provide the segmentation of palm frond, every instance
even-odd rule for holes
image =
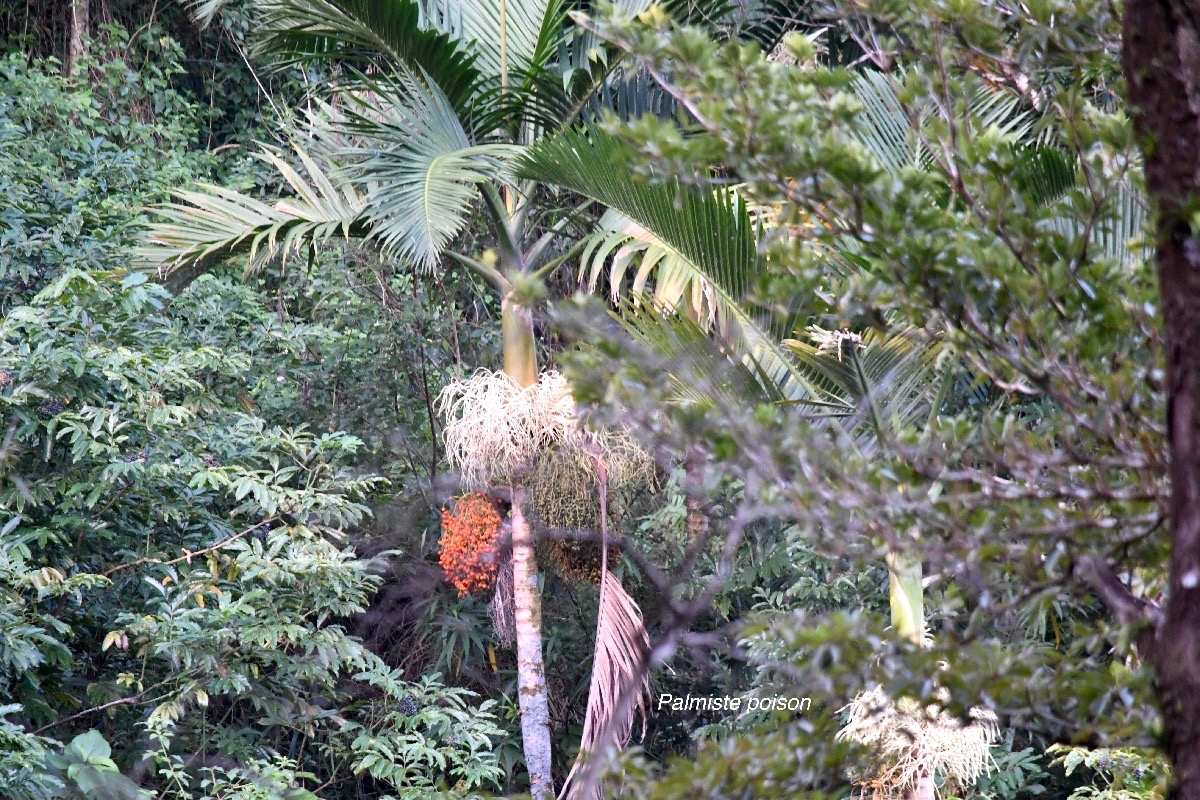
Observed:
[[[642,671],[642,664],[650,654],[650,644],[638,605],[624,590],[616,576],[607,570],[602,574],[596,636],[588,698],[579,755],[565,781],[559,798],[601,797],[599,786],[593,781],[590,795],[583,794],[581,790],[587,784],[579,784],[589,755],[622,749],[631,737],[636,715],[640,713],[645,721],[650,698],[648,675]],[[634,700],[620,717],[622,694],[634,691]],[[600,738],[607,730],[609,737]]]
[[[190,8],[192,16],[202,27],[208,27],[226,6],[230,5],[231,0],[187,0],[187,4]]]
[[[863,107],[852,128],[852,134],[872,155],[881,166],[891,171],[928,164],[930,157],[915,135],[914,126],[923,124],[921,118],[914,118],[901,102],[893,84],[902,77],[871,71],[856,74],[850,88]],[[1020,110],[1020,98],[1000,90],[988,87],[978,90],[966,106],[967,121],[974,130],[994,128],[1017,143],[1028,138],[1034,123],[1033,116]]]
[[[563,35],[563,0],[420,0],[422,25],[440,32],[454,40],[466,43],[476,56],[476,65],[484,74],[495,77],[511,76],[515,70],[526,70],[545,63],[557,45],[556,37]]]
[[[669,264],[677,270],[674,280],[686,282],[683,270],[692,270],[692,279],[703,279],[710,286],[717,315],[730,321],[729,338],[740,340],[739,349],[752,355],[791,399],[820,396],[796,370],[770,330],[770,319],[749,310],[743,303],[765,266],[757,247],[756,230],[744,200],[731,191],[720,189],[710,191],[683,186],[673,179],[656,182],[634,179],[628,167],[629,153],[616,137],[597,130],[569,131],[543,140],[525,153],[516,166],[516,174],[562,187],[605,204],[654,238],[657,249],[677,256]]]
[[[928,158],[911,132],[911,121],[899,99],[888,76],[882,73],[867,71],[857,75],[852,84],[852,91],[863,107],[852,130],[852,134],[873,156],[881,166],[891,171],[896,171],[923,163]]]
[[[144,245],[135,252],[135,260],[141,269],[154,271],[176,292],[212,265],[236,255],[247,254],[247,269],[253,269],[264,246],[286,257],[301,248],[320,244],[335,236],[348,237],[365,233],[365,199],[342,179],[333,175],[297,142],[292,149],[307,178],[279,154],[265,149],[257,156],[273,166],[296,195],[271,205],[227,188],[201,183],[197,189],[175,192],[176,201],[153,208],[160,220],[149,224]]]
[[[852,333],[811,329],[815,344],[796,339],[785,340],[784,344],[811,375],[811,380],[822,385],[854,411],[842,414],[844,427],[858,438],[864,449],[872,449],[880,439],[889,438],[897,431],[926,421],[931,414],[937,412],[937,399],[948,365],[943,339],[913,326],[906,325],[887,332],[871,330],[860,336]]]
[[[633,300],[623,302],[616,317],[630,337],[662,360],[664,374],[670,382],[675,396],[680,402],[741,408],[759,403],[786,402],[787,398],[781,393],[778,386],[758,369],[752,358],[737,358],[711,336],[707,330],[686,317],[664,313],[664,309],[656,308],[652,299],[645,298],[635,304]]]
[[[477,55],[446,32],[425,26],[422,4],[414,0],[259,0],[262,17],[255,53],[277,59],[283,66],[315,60],[334,60],[376,67],[380,54],[395,64],[422,71],[440,88],[456,109],[465,109],[478,90],[480,71],[475,62]]]
[[[732,39],[757,41],[767,52],[779,43],[786,34],[794,30],[812,26],[812,13],[806,4],[788,0],[744,0],[736,4],[737,8],[729,14],[723,27],[727,30],[727,35]]]
[[[1017,148],[1014,176],[1015,187],[1020,194],[1035,205],[1043,205],[1054,201],[1076,185],[1077,172],[1075,159],[1065,151],[1053,146],[1036,144]]]
[[[404,259],[431,270],[450,241],[464,226],[473,201],[478,197],[479,185],[500,179],[520,149],[508,144],[473,144],[448,98],[435,83],[403,67],[386,80],[386,89],[365,100],[359,97],[359,107],[350,114],[347,130],[361,137],[361,145],[343,154],[352,160],[347,174],[366,185],[366,209],[371,225],[371,236]],[[387,101],[382,108],[367,104]]]
[[[580,118],[588,124],[597,123],[609,112],[622,120],[630,120],[649,115],[666,118],[675,114],[678,107],[677,101],[664,90],[643,68],[623,64],[615,67],[592,91],[590,101],[581,109]]]
[[[606,280],[611,298],[616,302],[627,292],[633,299],[649,293],[656,305],[669,312],[685,309],[708,328],[717,322],[712,285],[673,248],[658,237],[617,210],[609,208],[597,223],[597,231],[589,238],[580,260],[580,280],[594,293],[598,288],[602,277]],[[635,271],[631,282],[626,286],[625,276],[632,267]]]
[[[1051,228],[1068,242],[1074,242],[1087,235],[1086,245],[1103,257],[1131,267],[1152,257],[1152,247],[1150,237],[1146,236],[1147,202],[1143,196],[1130,186],[1123,183],[1113,189],[1107,201],[1112,206],[1099,225],[1089,226],[1075,214],[1055,216],[1049,222]]]

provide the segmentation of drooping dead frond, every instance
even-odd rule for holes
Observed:
[[[619,750],[627,744],[632,732],[635,717],[640,711],[643,721],[643,737],[650,698],[648,674],[641,670],[648,663],[651,647],[639,608],[608,568],[608,511],[609,467],[603,449],[596,443],[591,448],[598,484],[601,539],[601,573],[599,609],[588,700],[579,754],[564,783],[560,798],[584,798],[601,800],[601,789],[594,772],[584,768],[592,754]]]
[[[500,565],[496,575],[494,592],[489,608],[490,615],[496,637],[501,647],[512,648],[516,643],[516,624],[515,619],[513,563],[511,558],[507,558]]]
[[[538,383],[528,387],[521,387],[505,373],[481,370],[468,379],[449,383],[439,396],[438,409],[445,419],[444,442],[449,460],[460,470],[462,482],[468,488],[481,488],[491,482],[510,483],[521,474],[540,450],[561,439],[574,429],[574,404],[564,378],[556,372],[544,373]]]
[[[960,789],[971,785],[990,768],[990,748],[998,736],[997,718],[990,710],[976,708],[969,710],[971,722],[965,723],[935,706],[923,706],[909,698],[894,702],[878,686],[861,694],[845,708],[849,714],[847,723],[837,735],[839,739],[857,742],[873,749],[874,760],[868,769],[854,777],[866,796],[879,800],[904,796],[913,791],[922,776],[942,775],[947,786]]]
[[[599,786],[592,781],[590,793],[582,794],[587,784],[581,782],[588,755],[622,749],[630,739],[637,713],[642,715],[644,735],[646,714],[650,699],[648,675],[641,673],[641,666],[649,653],[650,645],[638,605],[625,591],[611,572],[605,572],[602,580],[594,657],[579,756],[568,775],[560,794],[561,798],[601,797]],[[618,719],[622,695],[628,692],[634,693],[634,700]],[[601,739],[606,730],[609,736]]]

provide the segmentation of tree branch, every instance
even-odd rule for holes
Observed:
[[[238,533],[219,541],[208,547],[197,551],[190,551],[183,547],[184,555],[167,561],[156,557],[144,557],[134,561],[118,565],[102,573],[103,577],[108,577],[117,572],[144,564],[171,565],[184,561],[191,563],[191,559],[208,554],[244,537],[264,525],[280,519],[277,517],[270,517]]]
[[[1106,560],[1098,556],[1084,556],[1075,561],[1072,572],[1074,576],[1086,582],[1108,607],[1121,623],[1130,625],[1151,624],[1156,625],[1161,617],[1161,610],[1147,601],[1136,597],[1127,590]]]

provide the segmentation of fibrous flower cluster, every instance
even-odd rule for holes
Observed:
[[[871,748],[875,758],[870,768],[856,778],[865,795],[882,800],[909,795],[923,776],[941,776],[946,786],[958,789],[969,787],[988,770],[990,763],[990,748],[998,736],[998,723],[994,712],[976,707],[969,711],[970,722],[965,722],[935,706],[925,706],[906,698],[895,702],[878,686],[861,694],[845,709],[849,714],[847,723],[838,734],[839,739],[857,742]]]
[[[482,370],[466,380],[453,382],[446,386],[439,399],[439,410],[445,420],[444,442],[449,460],[459,469],[464,487],[479,489],[493,482],[511,482],[525,470],[545,447],[571,437],[577,430],[574,403],[564,376],[552,371],[544,373],[536,384],[524,388],[505,373]]]

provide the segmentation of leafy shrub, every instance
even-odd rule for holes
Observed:
[[[404,729],[383,725],[398,679],[338,623],[365,607],[378,581],[375,570],[350,547],[345,534],[368,514],[364,500],[381,482],[346,465],[361,443],[347,434],[273,425],[247,411],[235,390],[257,371],[254,342],[241,342],[233,326],[207,342],[186,336],[164,290],[139,276],[70,270],[0,321],[0,426],[10,434],[0,488],[0,505],[12,515],[0,529],[0,615],[8,635],[0,640],[0,693],[19,702],[2,732],[15,745],[0,774],[12,795],[42,796],[56,784],[37,764],[53,766],[55,743],[21,729],[41,725],[58,734],[91,727],[112,746],[111,762],[127,766],[142,756],[146,734],[154,744],[147,764],[165,797],[293,797],[319,769],[336,772],[375,755],[359,771],[398,788],[436,785],[443,773],[468,788],[496,779],[494,747],[500,737],[485,706],[470,708],[465,694],[428,682],[403,691],[429,706],[418,736],[436,752],[395,772],[379,760],[400,742]],[[255,794],[260,786],[277,786],[277,794]],[[365,704],[343,710],[351,696]]]
[[[0,217],[0,308],[10,308],[67,268],[102,269],[118,265],[123,249],[132,243],[143,206],[166,198],[169,190],[210,172],[215,160],[197,149],[200,116],[197,106],[171,87],[172,78],[181,72],[182,50],[168,38],[143,38],[138,49],[131,48],[127,34],[119,27],[106,26],[100,39],[105,45],[86,59],[83,74],[89,79],[63,80],[56,62],[49,60],[30,61],[22,51],[0,56],[0,194],[5,201]]]
[[[1169,780],[1169,768],[1163,754],[1132,748],[1104,748],[1092,749],[1053,744],[1047,752],[1057,756],[1052,763],[1061,766],[1068,777],[1081,767],[1092,772],[1094,780],[1071,793],[1069,800],[1137,800],[1160,799],[1166,797]]]

